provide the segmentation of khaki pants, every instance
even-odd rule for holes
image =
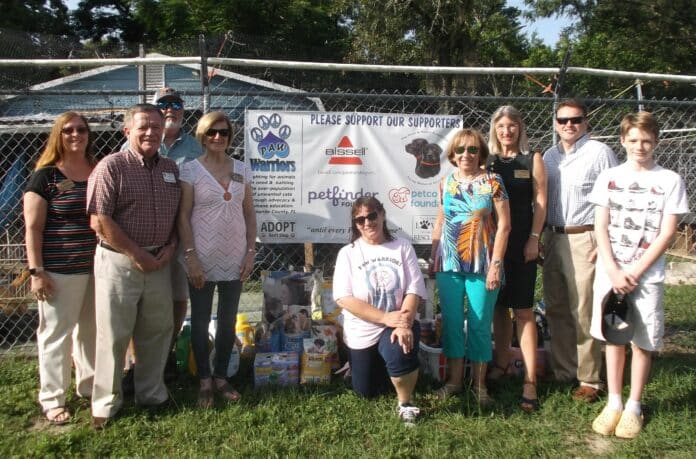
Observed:
[[[156,405],[168,400],[167,390],[163,380],[163,373],[170,346],[173,323],[170,265],[156,272],[146,273],[139,271],[127,256],[98,247],[95,256],[95,295],[96,299],[97,351],[95,376],[92,401],[92,415],[99,417],[113,417],[122,405],[121,386],[124,359],[129,340],[133,339],[138,360],[134,376],[135,402],[144,405]]]
[[[39,323],[37,338],[39,353],[39,364],[40,382],[39,401],[44,411],[65,405],[66,394],[70,386],[71,368],[71,352],[75,367],[76,389],[79,396],[88,397],[92,395],[95,355],[94,277],[90,274],[62,274],[48,272],[55,284],[55,291],[49,301],[38,301]]]
[[[588,261],[588,256],[596,246],[594,232],[590,231],[573,235],[558,234],[546,229],[544,238],[545,250],[545,258],[543,270],[543,280],[547,319],[551,335],[551,366],[556,380],[569,381],[575,378],[584,383],[599,383],[602,363],[600,343],[590,335],[593,297],[593,282],[595,267],[594,263]]]

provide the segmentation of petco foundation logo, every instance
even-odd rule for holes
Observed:
[[[438,208],[438,191],[426,191],[412,190],[406,187],[390,188],[388,195],[390,202],[400,209],[403,209],[408,203],[411,207],[418,208]]]
[[[325,149],[325,155],[330,157],[329,164],[334,165],[362,165],[363,163],[360,157],[366,155],[367,147],[355,148],[348,136],[343,136],[341,140],[335,148],[329,148]]]

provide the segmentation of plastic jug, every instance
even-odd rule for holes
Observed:
[[[247,314],[241,313],[237,315],[235,331],[238,338],[242,346],[242,352],[244,352],[244,348],[253,347],[255,343],[254,340],[254,329],[248,321]]]
[[[191,336],[191,329],[190,324],[185,324],[177,338],[175,349],[177,368],[180,372],[185,372],[189,365],[189,360]]]

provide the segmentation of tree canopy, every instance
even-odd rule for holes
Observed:
[[[60,56],[60,52],[73,53],[79,40],[92,46],[116,43],[122,55],[132,53],[139,42],[150,48],[179,56],[198,52],[193,41],[201,34],[209,37],[218,55],[339,62],[451,66],[560,66],[567,51],[572,66],[648,72],[696,74],[696,13],[691,0],[524,0],[526,12],[508,5],[505,0],[247,0],[80,0],[75,11],[69,11],[62,0],[8,0],[0,18],[0,32],[11,29],[14,35],[5,33],[4,38],[24,36],[32,49],[4,50],[0,54],[10,57]],[[483,91],[500,95],[502,83],[516,92],[539,94],[548,82],[526,83],[517,78],[476,79],[440,76],[426,79],[411,77],[413,81],[432,92],[447,94],[457,91]],[[522,34],[522,19],[567,16],[573,21],[555,46],[547,46],[537,38]],[[613,88],[618,92],[627,81],[604,81],[574,76],[569,80],[578,92],[593,93]],[[650,83],[655,95],[685,95],[693,88],[683,85],[677,90],[661,83]],[[47,44],[46,32],[68,43],[60,48]]]

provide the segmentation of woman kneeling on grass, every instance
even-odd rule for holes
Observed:
[[[412,396],[418,377],[418,340],[420,332],[419,324],[414,319],[420,298],[425,298],[425,287],[413,247],[405,240],[393,236],[387,228],[385,211],[382,203],[373,197],[362,197],[354,202],[351,210],[352,242],[339,250],[334,273],[333,296],[343,310],[345,343],[349,346],[353,389],[362,396],[372,397],[384,392],[388,389],[387,374],[397,393],[399,418],[408,425],[413,425],[419,413],[419,409],[411,404]]]

